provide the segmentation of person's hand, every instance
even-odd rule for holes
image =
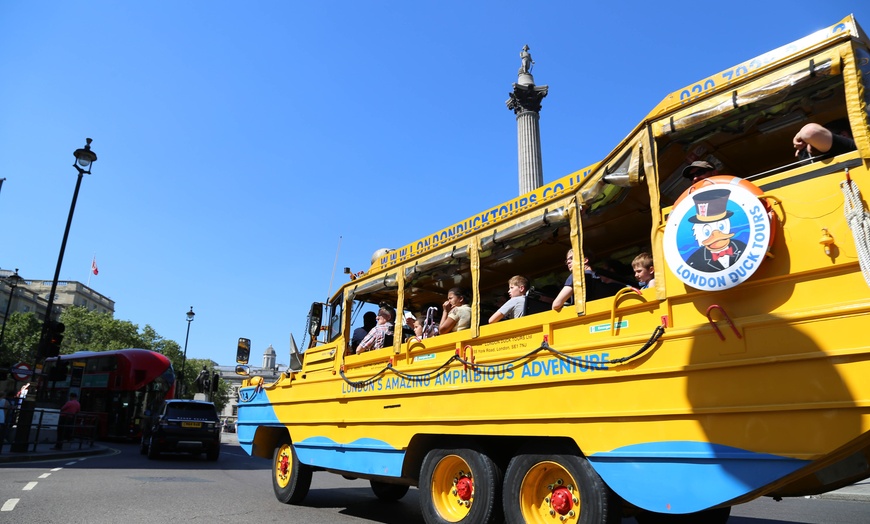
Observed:
[[[452,306],[449,301],[450,300],[448,300],[443,303],[442,307],[445,314],[449,312],[452,308]]]
[[[798,157],[802,151],[807,150],[807,154],[812,152],[811,147],[802,137],[800,131],[793,139],[793,145],[795,149],[795,157]]]

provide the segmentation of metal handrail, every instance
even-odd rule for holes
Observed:
[[[50,423],[46,418],[53,418],[59,415],[53,410],[48,410],[44,408],[37,408],[13,406],[7,413],[3,436],[0,440],[0,453],[3,452],[8,439],[9,445],[8,449],[14,452],[35,452],[39,443],[41,431],[53,429],[58,432],[61,425],[65,423],[63,417],[58,418],[57,423]],[[72,418],[72,430],[70,434],[72,442],[78,441],[78,449],[81,449],[86,442],[88,447],[92,447],[97,435],[98,421],[96,414],[86,413],[77,413]],[[17,442],[18,424],[23,411],[32,411],[32,417],[30,421],[30,430],[27,442]],[[12,450],[16,443],[20,449]]]

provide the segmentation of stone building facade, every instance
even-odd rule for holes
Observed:
[[[45,318],[48,296],[51,289],[52,281],[48,280],[24,280],[14,289],[6,284],[5,278],[14,273],[10,270],[0,269],[0,322],[5,322],[7,305],[10,317],[15,312],[33,312],[41,321]],[[76,281],[58,281],[55,295],[54,306],[55,314],[70,306],[82,306],[89,310],[108,314],[113,316],[115,302],[86,285]]]
[[[222,420],[236,421],[238,408],[239,389],[243,380],[248,377],[236,374],[235,369],[235,364],[231,366],[217,366],[213,369],[220,375],[221,380],[225,381],[229,384],[231,388],[228,401],[224,409],[219,415]],[[262,363],[262,367],[250,366],[250,376],[262,376],[267,384],[276,381],[282,373],[288,370],[288,365],[276,363],[277,355],[275,350],[271,344],[264,350]]]

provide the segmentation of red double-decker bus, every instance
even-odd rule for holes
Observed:
[[[147,411],[152,411],[158,408],[163,400],[175,397],[175,375],[170,360],[160,353],[143,349],[122,349],[98,352],[84,351],[46,360],[44,372],[45,383],[40,392],[39,399],[47,404],[61,405],[67,400],[70,393],[75,391],[82,407],[82,413],[96,415],[98,422],[97,437],[105,439],[138,438],[141,431],[141,422]]]

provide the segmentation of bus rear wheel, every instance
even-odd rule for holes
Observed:
[[[287,504],[298,504],[305,498],[309,490],[312,478],[312,471],[310,467],[299,462],[298,457],[291,443],[285,440],[273,452],[272,482],[275,495],[280,502]]]
[[[434,449],[427,454],[423,462],[420,479],[420,498],[421,510],[425,521],[429,524],[465,523],[486,524],[496,521],[500,516],[501,472],[497,465],[485,454],[469,449]]]
[[[621,510],[618,498],[597,474],[585,458],[576,455],[525,454],[515,456],[510,462],[505,475],[504,494],[504,510],[507,524],[528,524],[560,522],[577,524],[612,523],[621,521]]]

